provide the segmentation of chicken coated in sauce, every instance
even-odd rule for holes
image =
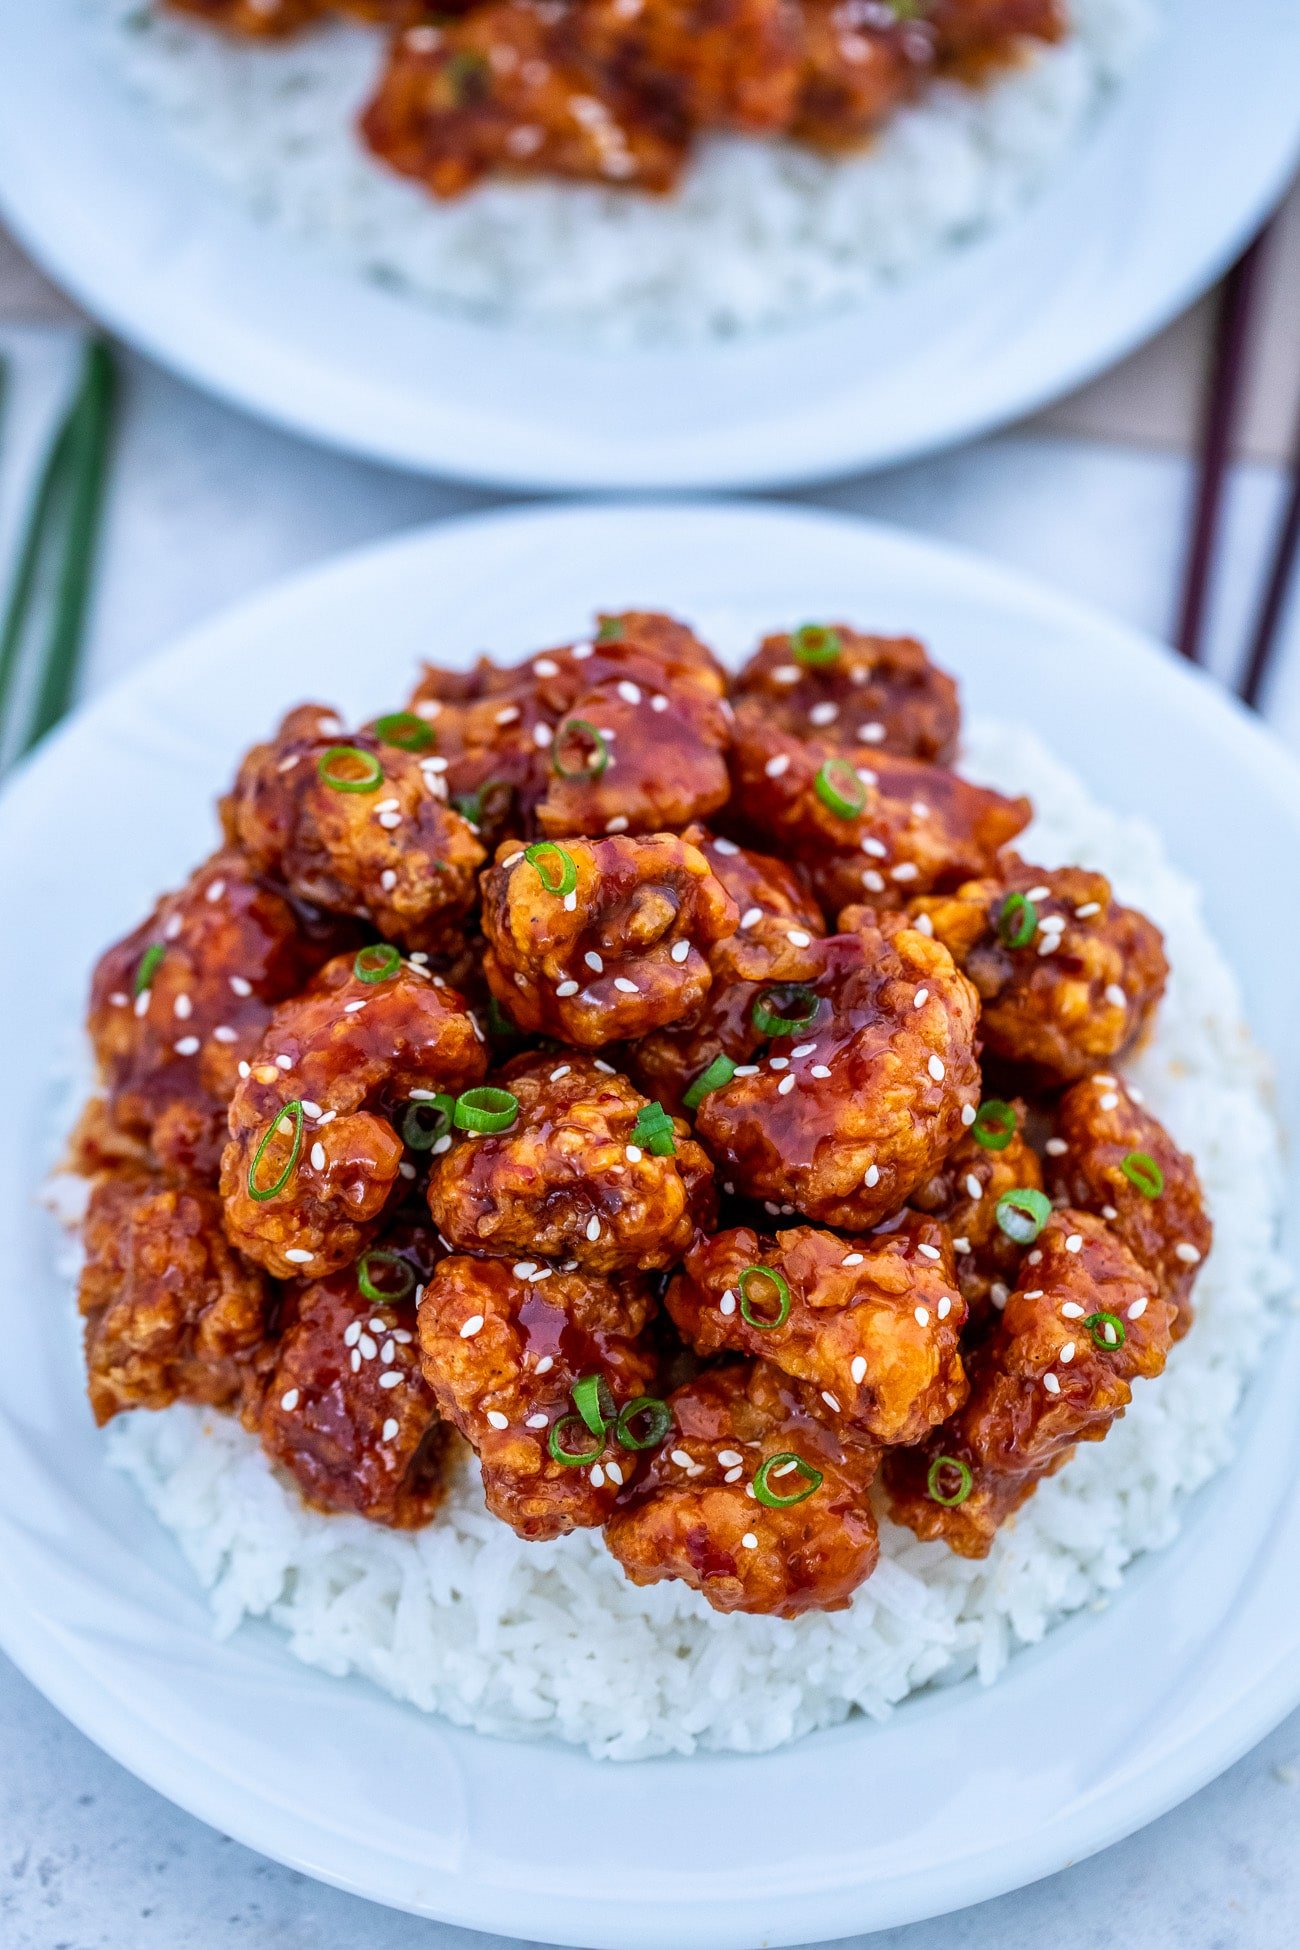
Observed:
[[[446,763],[432,749],[433,733],[399,713],[387,736],[366,732],[347,735],[337,717],[324,706],[303,705],[288,714],[272,742],[252,748],[222,809],[227,834],[245,850],[256,871],[273,875],[299,897],[329,912],[368,921],[381,935],[409,949],[434,952],[475,903],[477,871],[486,855],[465,819],[447,804]]]
[[[1173,1335],[1181,1340],[1192,1323],[1191,1292],[1200,1267],[1211,1249],[1213,1234],[1195,1166],[1121,1078],[1099,1073],[1071,1087],[1058,1102],[1054,1135],[1047,1142],[1049,1186],[1054,1196],[1075,1207],[1099,1214],[1144,1267],[1174,1311]]]
[[[864,1230],[900,1207],[914,1186],[928,1179],[956,1142],[979,1099],[979,1073],[974,1047],[978,1009],[975,993],[940,943],[893,921],[885,931],[871,926],[813,943],[806,952],[817,968],[803,985],[761,991],[752,1013],[756,1028],[768,1035],[766,1055],[705,1096],[696,1115],[696,1129],[724,1179],[749,1196],[830,1226]]]
[[[299,992],[316,969],[348,939],[348,924],[324,924],[260,880],[238,849],[226,846],[203,864],[179,891],[163,897],[147,920],[102,955],[92,978],[88,1024],[105,1092],[108,1116],[121,1132],[149,1147],[158,1161],[177,1172],[215,1177],[226,1136],[226,1111],[238,1080],[238,1064],[254,1054],[276,1005]]]
[[[620,836],[524,848],[503,845],[496,865],[482,875],[483,926],[488,945],[484,972],[503,1012],[523,1031],[551,1035],[580,1047],[598,1048],[611,1041],[633,1039],[689,1014],[708,992],[712,979],[707,955],[715,942],[736,930],[737,911],[698,848],[670,834],[638,838]]]
[[[684,1125],[657,1120],[651,1136],[643,1135],[640,1121],[651,1115],[647,1100],[607,1064],[568,1051],[551,1056],[518,1058],[495,1081],[515,1097],[517,1119],[503,1132],[462,1135],[436,1161],[428,1186],[429,1209],[441,1233],[458,1250],[497,1255],[531,1254],[574,1261],[590,1271],[608,1274],[668,1268],[680,1258],[696,1232],[716,1219],[711,1162]]]
[[[1145,916],[1116,902],[1106,878],[1080,868],[1040,869],[1008,853],[994,875],[962,885],[948,898],[921,898],[910,904],[909,916],[946,945],[977,988],[981,1003],[981,1036],[986,1052],[1015,1066],[1032,1082],[1049,1087],[1071,1082],[1119,1055],[1142,1035],[1163,993],[1169,972],[1160,931]]]
[[[794,1617],[809,1610],[842,1610],[878,1562],[878,1537],[868,1492],[880,1458],[874,1444],[842,1438],[809,1408],[810,1391],[765,1362],[741,1362],[707,1371],[668,1397],[675,1427],[606,1525],[605,1542],[631,1581],[641,1586],[678,1578],[702,1593],[715,1610]]]
[[[299,997],[279,1008],[229,1108],[230,1138],[222,1158],[221,1183],[227,1233],[240,1249],[279,1279],[320,1277],[352,1264],[370,1244],[385,1210],[416,1171],[406,1156],[402,1129],[416,1104],[440,1093],[454,1094],[481,1081],[487,1067],[482,1033],[457,992],[389,949],[371,949],[330,962]]]
[[[809,738],[850,755],[861,748],[946,766],[954,757],[961,718],[955,681],[932,663],[923,645],[915,639],[882,637],[859,632],[844,623],[812,625],[765,638],[735,681],[733,697],[757,700],[765,722],[799,738]]]
[[[127,1166],[101,1176],[93,1186],[82,1229],[85,1256],[77,1300],[85,1322],[84,1345],[90,1404],[100,1426],[125,1409],[158,1409],[182,1400],[220,1407],[236,1406],[257,1384],[257,1370],[268,1322],[268,1293],[261,1271],[232,1249],[223,1232],[220,1200],[203,1184],[171,1182],[160,1173]]]
[[[285,38],[332,15],[344,15],[364,21],[395,27],[418,20],[425,10],[425,0],[165,0],[168,8],[196,17],[233,35],[258,39]]]
[[[1018,1099],[1010,1103],[988,1099],[936,1172],[911,1193],[911,1205],[943,1222],[953,1239],[958,1285],[975,1321],[986,1325],[990,1311],[1004,1305],[1017,1280],[1024,1249],[998,1221],[999,1202],[1008,1192],[1044,1189],[1039,1157],[1024,1136],[1026,1105]]]
[[[440,1255],[427,1229],[400,1224],[386,1233],[351,1267],[291,1290],[289,1316],[254,1424],[268,1457],[291,1475],[309,1506],[326,1511],[352,1512],[387,1526],[409,1530],[429,1523],[442,1500],[451,1434],[421,1373],[415,1297]]]
[[[1079,1441],[1100,1441],[1132,1398],[1132,1381],[1161,1373],[1171,1344],[1172,1309],[1120,1239],[1095,1216],[1066,1208],[1051,1215],[1023,1262],[1020,1285],[1007,1302],[995,1335],[970,1358],[970,1398],[956,1416],[915,1448],[894,1450],[886,1459],[884,1475],[890,1515],[925,1539],[941,1539],[961,1556],[985,1557],[997,1530],[1064,1461]]]
[[[667,1310],[686,1342],[705,1358],[729,1351],[767,1361],[814,1390],[834,1426],[849,1425],[883,1445],[918,1442],[933,1425],[945,1421],[963,1402],[968,1391],[958,1345],[967,1310],[944,1263],[944,1247],[908,1232],[847,1239],[809,1227],[794,1227],[771,1238],[744,1227],[698,1240],[664,1298]]]
[[[655,1397],[659,1359],[642,1334],[655,1305],[647,1280],[625,1273],[614,1279],[529,1258],[514,1262],[453,1256],[439,1263],[419,1304],[422,1370],[442,1412],[469,1442],[479,1457],[488,1509],[531,1542],[603,1524],[644,1463],[644,1452],[619,1435],[619,1417],[634,1404]],[[602,1434],[593,1431],[575,1405],[574,1390],[587,1380],[596,1420],[607,1422]],[[643,1440],[643,1421],[633,1414],[622,1426],[634,1445]]]

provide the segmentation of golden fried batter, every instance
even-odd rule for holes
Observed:
[[[734,696],[757,700],[767,723],[799,738],[813,738],[823,747],[852,754],[862,748],[945,765],[954,757],[961,718],[955,682],[931,662],[922,644],[911,638],[889,638],[859,633],[846,624],[805,625],[796,633],[767,636],[735,682]]]
[[[959,1287],[975,1319],[984,1321],[990,1308],[1002,1306],[1017,1282],[1024,1249],[997,1221],[998,1201],[1011,1190],[1042,1190],[1043,1180],[1038,1157],[1023,1135],[1025,1104],[1018,1099],[1009,1104],[984,1104],[975,1126],[966,1129],[937,1172],[911,1192],[912,1205],[944,1222],[953,1239]]]

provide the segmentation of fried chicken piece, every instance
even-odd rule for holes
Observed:
[[[430,1231],[399,1223],[354,1265],[295,1290],[290,1320],[276,1349],[276,1361],[255,1424],[267,1456],[291,1474],[308,1505],[326,1511],[352,1512],[393,1528],[414,1529],[430,1522],[442,1499],[450,1435],[420,1370],[415,1296],[440,1256]]]
[[[628,1052],[633,1075],[651,1095],[676,1112],[690,1089],[720,1054],[737,1063],[746,1062],[764,1040],[751,1019],[754,1000],[765,985],[800,982],[817,972],[818,960],[807,951],[825,932],[822,914],[796,877],[783,863],[692,827],[682,837],[699,848],[740,915],[738,930],[716,942],[707,954],[713,981],[706,997],[689,1018],[640,1040]]]
[[[1049,43],[1060,40],[1068,30],[1068,21],[1061,0],[928,0],[927,16],[940,62],[949,69],[958,68],[980,77],[992,66],[1004,64],[1015,56],[1017,44],[1028,38]]]
[[[174,1184],[160,1173],[127,1166],[101,1176],[94,1184],[82,1229],[86,1258],[79,1284],[79,1308],[86,1321],[84,1342],[90,1402],[97,1424],[104,1425],[119,1412],[135,1408],[158,1409],[182,1400],[229,1408],[252,1385],[267,1326],[267,1295],[262,1273],[233,1250],[224,1236],[217,1194],[199,1183]]]
[[[881,754],[870,746],[838,747],[832,742],[795,736],[773,723],[764,700],[750,698],[739,703],[732,761],[735,815],[800,869],[827,913],[867,899],[878,909],[900,908],[914,895],[955,887],[974,874],[991,872],[998,851],[1027,825],[1032,811],[1028,800],[1007,798],[930,764]]]
[[[712,979],[707,954],[715,942],[736,929],[737,912],[700,851],[680,838],[664,834],[638,838],[612,837],[529,849],[503,846],[496,865],[483,875],[483,927],[488,946],[484,972],[504,1013],[524,1032],[548,1034],[581,1047],[598,1048],[612,1041],[634,1038],[688,1014],[706,996]]]
[[[799,0],[637,0],[577,0],[570,13],[570,34],[586,61],[600,74],[623,78],[639,95],[667,100],[683,121],[698,128],[738,130],[753,134],[780,132],[790,125],[800,84],[804,34]]]
[[[791,1618],[809,1610],[841,1610],[877,1565],[878,1539],[868,1493],[878,1462],[878,1450],[869,1443],[844,1440],[808,1409],[811,1392],[765,1362],[743,1362],[707,1371],[668,1397],[676,1428],[622,1498],[605,1531],[605,1541],[632,1583],[644,1586],[675,1577],[701,1592],[713,1608]],[[773,1508],[767,1499],[790,1499]]]
[[[913,16],[869,0],[801,0],[805,26],[805,58],[794,136],[813,147],[835,155],[861,147],[902,104],[916,95],[935,70],[935,40],[924,14]]]
[[[419,1304],[419,1330],[423,1372],[441,1410],[474,1448],[480,1460],[487,1503],[492,1513],[532,1542],[604,1524],[622,1487],[629,1484],[642,1466],[642,1452],[619,1438],[618,1414],[655,1393],[658,1359],[637,1340],[655,1306],[648,1282],[624,1273],[616,1283],[585,1270],[566,1271],[528,1259],[518,1263],[454,1256],[440,1262]],[[576,1409],[573,1389],[589,1378],[607,1391],[600,1399],[610,1413],[603,1436],[594,1434]],[[635,1415],[623,1425],[635,1443],[644,1440],[645,1420]]]
[[[1008,854],[995,875],[961,886],[950,899],[917,899],[908,908],[912,919],[945,944],[975,985],[981,999],[981,1037],[986,1051],[1024,1071],[1031,1082],[1049,1086],[1071,1082],[1116,1057],[1139,1038],[1153,1015],[1169,975],[1160,932],[1145,916],[1114,901],[1108,880],[1079,868],[1041,869]]]
[[[931,662],[923,645],[914,639],[881,637],[858,632],[846,624],[806,625],[793,634],[777,634],[765,638],[736,681],[733,696],[756,700],[767,723],[797,738],[814,738],[824,747],[852,755],[862,748],[932,763],[949,764],[955,753],[961,716],[955,682]]]
[[[1100,1214],[1147,1272],[1173,1311],[1173,1337],[1181,1340],[1193,1321],[1191,1294],[1200,1266],[1211,1250],[1213,1232],[1193,1160],[1178,1148],[1169,1134],[1120,1078],[1096,1073],[1067,1091],[1057,1107],[1055,1134],[1047,1143],[1049,1184],[1053,1194],[1076,1208]]]
[[[979,1072],[974,1052],[978,999],[942,946],[891,918],[889,924],[815,942],[805,951],[817,970],[797,989],[762,990],[751,1014],[760,1030],[774,1019],[799,1025],[785,1032],[769,1028],[768,1055],[704,1097],[696,1117],[697,1130],[726,1180],[742,1192],[826,1225],[866,1230],[906,1201],[913,1187],[927,1180],[960,1137],[965,1110],[978,1102]]]
[[[92,978],[88,1025],[100,1068],[110,1118],[123,1134],[151,1147],[156,1159],[176,1172],[215,1177],[226,1135],[226,1110],[238,1080],[238,1064],[254,1055],[275,1005],[297,992],[329,956],[348,943],[351,927],[305,913],[258,879],[238,849],[226,847],[205,862],[179,891],[162,897],[147,920],[102,955]]]
[[[958,1414],[917,1448],[893,1451],[886,1459],[885,1479],[891,1516],[924,1539],[940,1538],[963,1557],[984,1558],[1000,1525],[1026,1501],[1041,1480],[1061,1466],[1079,1441],[1100,1441],[1132,1398],[1132,1381],[1161,1373],[1171,1342],[1172,1310],[1120,1239],[1093,1215],[1066,1208],[1051,1215],[1022,1267],[1022,1284],[1009,1298],[994,1336],[970,1357],[970,1397]]]
[[[417,21],[425,10],[425,0],[164,0],[165,7],[199,18],[235,36],[262,39],[287,37],[334,14],[342,14],[364,21],[396,27]]]
[[[745,1227],[698,1240],[664,1298],[667,1310],[686,1342],[705,1358],[730,1350],[766,1360],[816,1391],[835,1424],[862,1431],[881,1444],[915,1443],[959,1408],[968,1392],[958,1344],[967,1308],[942,1268],[943,1247],[919,1242],[909,1231],[849,1240],[809,1227],[796,1227],[770,1237]]]
[[[221,1184],[227,1230],[235,1245],[279,1278],[319,1278],[351,1264],[372,1241],[380,1219],[403,1182],[404,1145],[400,1129],[412,1103],[481,1082],[487,1064],[481,1030],[457,993],[409,961],[375,978],[384,950],[329,962],[302,995],[279,1008],[230,1106],[230,1138],[222,1157]]]
[[[958,1284],[974,1320],[985,1321],[990,1311],[1003,1304],[1017,1282],[1024,1249],[998,1222],[998,1202],[1013,1190],[1042,1190],[1043,1180],[1038,1157],[1024,1137],[1025,1104],[1017,1099],[1011,1104],[985,1103],[975,1124],[968,1128],[934,1174],[911,1192],[911,1205],[943,1222],[954,1240]]]
[[[434,752],[411,750],[365,731],[347,738],[338,719],[323,706],[302,705],[287,715],[273,741],[249,751],[221,813],[229,837],[245,849],[256,871],[274,875],[294,893],[328,911],[368,920],[380,934],[409,949],[432,951],[475,903],[477,870],[487,856],[465,820],[446,803],[445,762]],[[409,742],[411,730],[404,724],[394,734]]]
[[[655,1145],[673,1144],[671,1152],[653,1149],[638,1128],[638,1117],[649,1110],[646,1099],[607,1065],[578,1055],[518,1057],[497,1078],[518,1100],[518,1119],[503,1133],[465,1136],[437,1160],[428,1185],[429,1208],[441,1233],[454,1246],[467,1252],[571,1258],[593,1274],[668,1268],[681,1257],[697,1228],[712,1224],[716,1215],[710,1161],[680,1122],[670,1138],[655,1133]]]

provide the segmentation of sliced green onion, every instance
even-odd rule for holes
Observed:
[[[430,1150],[439,1139],[448,1133],[452,1126],[455,1103],[454,1098],[446,1093],[439,1093],[430,1100],[416,1100],[409,1104],[403,1121],[402,1132],[404,1143],[410,1148],[417,1151]]]
[[[1027,1245],[1037,1239],[1051,1214],[1051,1203],[1044,1194],[1034,1188],[1015,1188],[1000,1196],[995,1209],[996,1220],[1002,1231],[1017,1244]]]
[[[411,712],[401,711],[383,716],[374,721],[374,734],[385,744],[413,753],[428,750],[436,744],[436,734],[433,727],[424,719]]]
[[[353,967],[354,978],[364,983],[375,984],[386,981],[396,974],[402,965],[402,958],[399,950],[389,944],[373,944],[362,949],[355,957]]]
[[[166,949],[163,943],[154,943],[143,954],[137,966],[132,987],[133,996],[138,998],[143,992],[151,987],[154,975],[165,957]]]
[[[822,764],[814,778],[814,790],[824,805],[840,819],[852,819],[861,813],[867,802],[867,787],[850,764],[845,759],[831,759]]]
[[[489,1032],[496,1037],[503,1039],[518,1037],[521,1033],[516,1024],[509,1018],[494,995],[489,995],[487,1007],[487,1017]]]
[[[838,659],[842,645],[840,633],[832,627],[807,623],[795,632],[792,639],[792,653],[796,662],[806,667],[817,668],[828,666]]]
[[[491,65],[486,57],[474,50],[462,49],[453,53],[447,63],[445,72],[455,106],[462,107],[484,99],[490,94],[492,73]]]
[[[639,1110],[631,1135],[632,1142],[641,1145],[655,1156],[668,1156],[676,1154],[674,1122],[659,1102],[653,1102]]]
[[[927,1475],[927,1493],[930,1499],[945,1508],[957,1507],[966,1501],[972,1491],[973,1477],[970,1468],[963,1460],[948,1455],[940,1455],[933,1460]],[[950,1494],[944,1494],[939,1484],[943,1472],[948,1470],[957,1472],[958,1488]]]
[[[370,1249],[358,1260],[356,1269],[357,1285],[363,1297],[374,1304],[394,1303],[403,1300],[412,1293],[417,1283],[415,1271],[407,1260],[394,1252],[381,1249]],[[393,1267],[397,1278],[397,1285],[380,1287],[371,1271],[372,1266]]]
[[[1120,1167],[1126,1177],[1143,1196],[1149,1199],[1155,1199],[1163,1193],[1165,1186],[1164,1172],[1149,1154],[1131,1151],[1121,1161]]]
[[[706,1095],[730,1082],[734,1076],[737,1067],[733,1060],[725,1055],[718,1055],[696,1079],[685,1094],[683,1100],[684,1107],[689,1110],[695,1110]]]
[[[560,777],[568,780],[599,777],[611,763],[608,744],[601,732],[588,721],[574,718],[563,721],[558,728],[551,746],[551,769]],[[566,764],[566,747],[582,740],[590,741],[592,749],[589,754],[584,752],[576,765]]]
[[[574,1406],[586,1427],[593,1435],[604,1436],[611,1422],[616,1419],[617,1409],[604,1377],[590,1373],[580,1378],[571,1391]]]
[[[639,1451],[658,1446],[666,1437],[673,1426],[673,1414],[667,1403],[661,1399],[643,1396],[628,1403],[619,1414],[615,1429],[616,1438],[622,1446],[630,1450]],[[647,1418],[648,1425],[639,1438],[632,1425],[643,1417]]]
[[[625,624],[622,618],[613,616],[602,619],[596,640],[598,642],[606,642],[621,641],[625,635]]]
[[[519,1111],[519,1102],[511,1092],[489,1086],[480,1086],[462,1093],[454,1102],[453,1121],[456,1128],[477,1133],[492,1133],[506,1130],[516,1121]]]
[[[752,1023],[760,1035],[772,1037],[797,1034],[809,1028],[820,1012],[821,1001],[815,991],[805,985],[781,985],[763,990],[755,999],[751,1012]],[[779,1008],[771,1006],[780,1003]]]
[[[1038,913],[1034,903],[1021,893],[1015,892],[1008,895],[1001,905],[997,922],[997,934],[1004,946],[1013,950],[1025,947],[1031,942],[1038,927]]]
[[[824,1480],[823,1474],[792,1452],[782,1452],[766,1459],[755,1474],[753,1486],[756,1499],[768,1508],[783,1509],[800,1503],[812,1495]],[[778,1467],[784,1474],[790,1465],[794,1465],[794,1472],[804,1479],[804,1485],[786,1496],[769,1488],[769,1480]]]
[[[257,1202],[264,1202],[275,1197],[284,1190],[293,1174],[301,1152],[303,1137],[304,1108],[301,1100],[294,1100],[285,1105],[273,1120],[258,1145],[247,1174],[247,1190],[250,1197]],[[293,1140],[289,1158],[278,1178],[269,1187],[257,1188],[256,1176],[266,1150],[287,1116],[293,1123]]]
[[[577,1432],[578,1439],[590,1434],[580,1416],[575,1413],[566,1416],[552,1426],[548,1438],[548,1451],[553,1460],[563,1465],[573,1467],[596,1462],[603,1454],[605,1445],[603,1432],[595,1436],[594,1446],[581,1451],[566,1449],[565,1444],[565,1431],[571,1429]]]
[[[1116,1314],[1106,1311],[1101,1311],[1088,1316],[1083,1323],[1096,1346],[1103,1351],[1115,1351],[1124,1345],[1127,1337],[1125,1324]]]
[[[981,1104],[971,1128],[971,1135],[983,1148],[998,1152],[1007,1148],[1017,1131],[1017,1115],[1012,1105],[1002,1100],[988,1099]]]
[[[456,810],[470,823],[479,828],[494,820],[504,820],[508,815],[513,802],[514,788],[507,779],[489,779],[482,784],[476,792],[455,796],[452,802]]]
[[[787,1281],[780,1272],[768,1266],[752,1265],[745,1268],[739,1277],[740,1311],[743,1319],[752,1327],[765,1331],[777,1329],[784,1325],[790,1314],[792,1303],[791,1291]],[[770,1303],[772,1295],[750,1291],[750,1282],[767,1281],[775,1291],[777,1310],[775,1314],[755,1312],[755,1307]]]
[[[551,842],[539,842],[525,849],[524,858],[533,867],[547,892],[558,897],[574,892],[578,879],[576,863],[567,850]]]
[[[318,776],[324,784],[337,791],[352,793],[368,793],[377,789],[384,779],[383,769],[376,755],[353,745],[335,745],[328,748],[320,757],[317,768]],[[362,766],[364,771],[347,776],[340,773],[338,767],[344,763]]]

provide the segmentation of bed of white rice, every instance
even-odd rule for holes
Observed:
[[[1231,1458],[1234,1412],[1289,1282],[1274,1245],[1281,1190],[1278,1135],[1267,1107],[1267,1077],[1245,1027],[1235,981],[1205,926],[1195,886],[1171,867],[1154,832],[1097,804],[1069,771],[1023,731],[977,723],[967,737],[964,770],[1033,797],[1039,812],[1024,850],[1042,865],[1077,861],[1108,873],[1122,896],[1149,911],[1164,929],[1174,973],[1152,1043],[1125,1070],[1199,1165],[1216,1228],[1215,1248],[1197,1287],[1197,1325],[1102,1445],[1085,1446],[1001,1534],[987,1562],[966,1562],[885,1523],[880,1567],[846,1612],[789,1622],[718,1615],[680,1584],[636,1590],[591,1532],[532,1547],[485,1513],[475,1464],[467,1461],[439,1521],[413,1536],[309,1512],[237,1425],[189,1407],[119,1418],[107,1435],[111,1459],[134,1478],[208,1590],[219,1634],[261,1615],[283,1628],[294,1656],[337,1675],[354,1671],[417,1706],[494,1735],[550,1735],[620,1759],[702,1748],[763,1751],[860,1710],[879,1719],[914,1689],[975,1674],[991,1683],[1017,1648],[1037,1641],[1066,1614],[1106,1602],[1134,1555],[1166,1545],[1178,1532],[1188,1496]]]
[[[898,116],[870,152],[834,162],[772,140],[717,139],[703,145],[678,195],[666,201],[577,186],[493,184],[446,206],[373,163],[354,132],[355,115],[374,88],[381,46],[373,32],[343,23],[279,46],[237,46],[192,23],[151,11],[150,0],[83,0],[110,42],[105,56],[204,168],[218,174],[252,211],[353,271],[464,313],[605,336],[695,338],[788,323],[865,299],[880,281],[907,275],[1008,218],[1058,168],[1150,45],[1171,0],[1070,0],[1073,34],[983,91],[944,85]]]

